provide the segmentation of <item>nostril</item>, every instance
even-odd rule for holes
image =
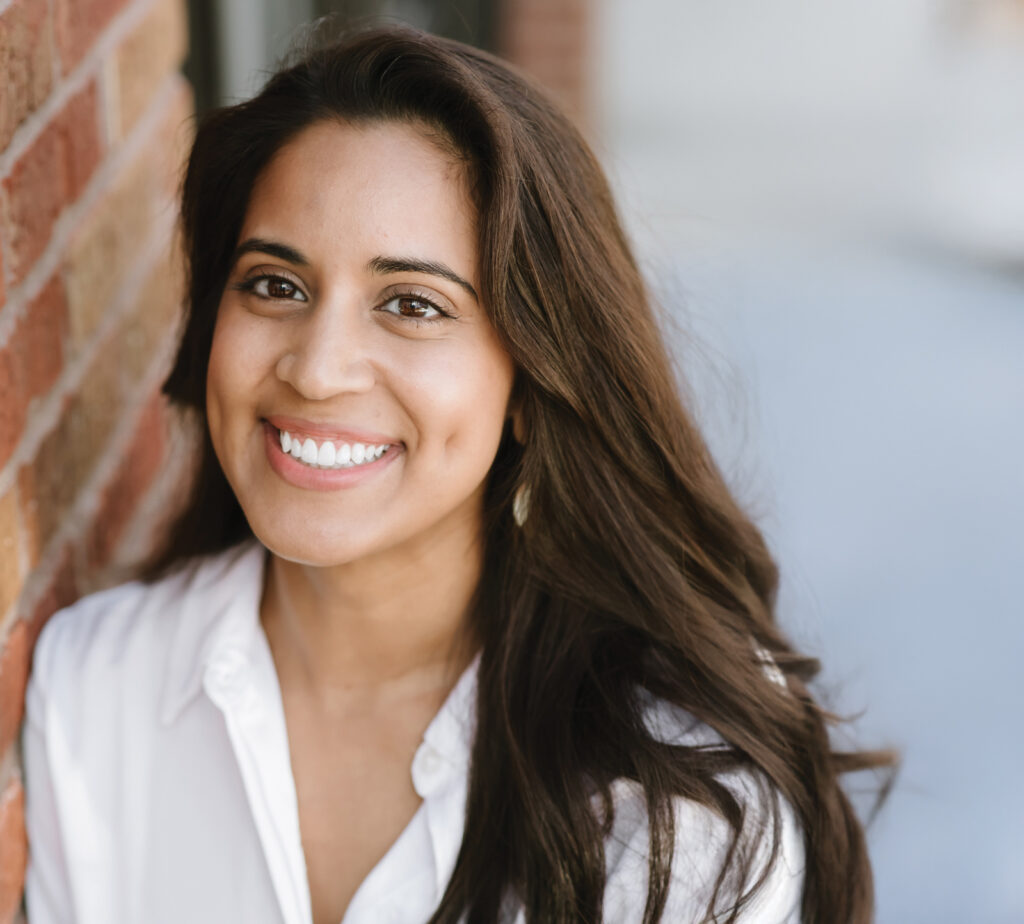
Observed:
[[[362,393],[371,389],[377,381],[376,365],[363,355],[344,355],[344,351],[332,349],[325,342],[283,354],[278,360],[275,367],[275,373],[278,380],[290,386],[297,393],[308,400],[321,401],[336,395],[346,393]]]

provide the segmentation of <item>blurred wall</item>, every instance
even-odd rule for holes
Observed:
[[[573,114],[584,120],[588,93],[587,72],[592,5],[585,0],[298,0],[284,5],[271,0],[189,0],[192,26],[192,51],[186,70],[196,87],[198,109],[242,99],[256,92],[269,71],[284,56],[308,23],[318,17],[334,17],[336,25],[400,22],[499,53],[534,76]]]
[[[642,165],[633,192],[668,233],[679,234],[712,217],[717,230],[873,236],[941,250],[955,249],[972,258],[1018,264],[1024,255],[1024,189],[1019,168],[1024,159],[1024,5],[1017,0],[847,0],[813,4],[792,0],[721,0],[712,4],[686,0],[599,0],[599,43],[590,68],[595,97],[601,100],[604,137],[618,155]]]

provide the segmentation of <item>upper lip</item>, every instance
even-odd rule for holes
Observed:
[[[298,433],[323,440],[334,440],[344,442],[369,444],[373,445],[392,444],[400,441],[389,436],[376,432],[324,421],[315,421],[280,415],[266,416],[266,421],[276,428],[292,434]]]

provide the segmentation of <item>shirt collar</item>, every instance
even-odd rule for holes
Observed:
[[[444,703],[424,732],[423,740],[455,768],[465,769],[469,764],[476,723],[476,702],[480,656],[479,652],[462,674],[448,695]]]
[[[175,586],[174,593],[180,595],[174,608],[176,623],[171,645],[161,707],[161,719],[165,726],[172,724],[186,707],[200,692],[207,667],[229,650],[251,656],[260,634],[259,608],[269,551],[255,539],[250,539],[219,554],[199,560],[183,574],[184,587]],[[478,653],[462,674],[424,733],[423,740],[454,769],[463,770],[468,766],[475,732],[477,679],[480,658]]]
[[[171,640],[161,706],[161,719],[164,725],[172,724],[200,690],[206,667],[228,648],[247,653],[252,652],[260,630],[258,612],[268,551],[256,539],[250,539],[219,554],[202,559],[187,567],[178,580],[169,580],[165,586],[177,597],[170,608],[176,621]]]

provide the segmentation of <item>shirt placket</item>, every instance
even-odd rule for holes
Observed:
[[[255,653],[239,647],[227,647],[212,659],[204,677],[204,686],[212,701],[221,709],[274,888],[285,924],[310,924],[312,919],[307,877],[299,827],[296,791],[291,770],[284,714],[269,653],[256,645]]]

